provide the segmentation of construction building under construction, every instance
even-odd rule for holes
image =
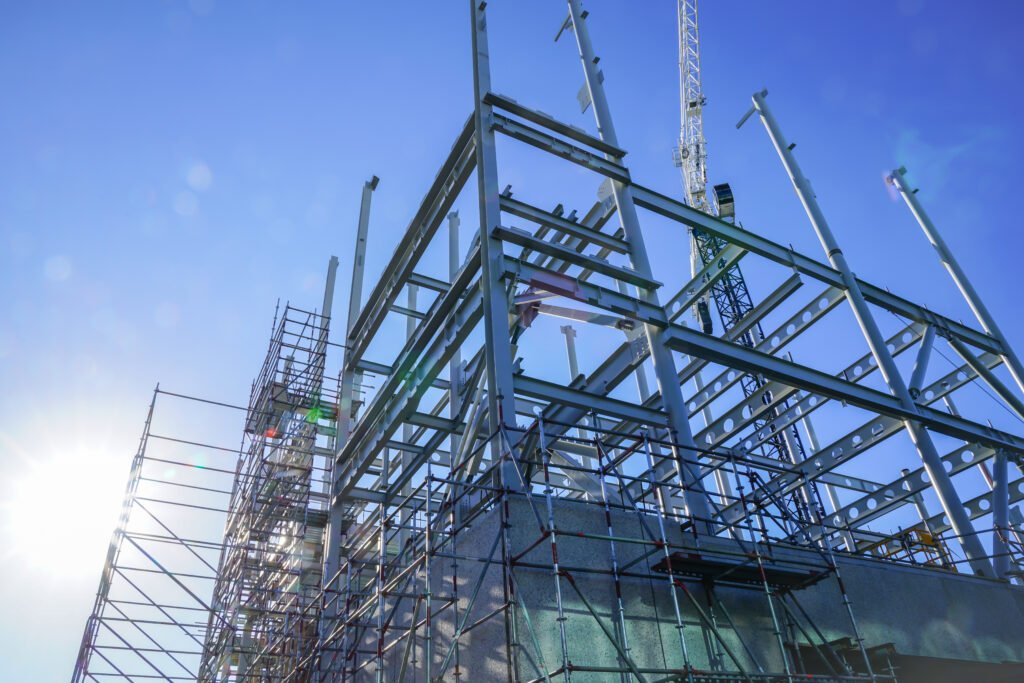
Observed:
[[[921,205],[903,168],[889,177],[978,320],[967,325],[855,277],[762,90],[741,123],[762,123],[825,252],[814,258],[737,224],[731,190],[724,184],[707,191],[695,1],[678,2],[683,132],[678,146],[686,193],[671,198],[634,179],[619,140],[580,0],[569,0],[559,46],[582,66],[581,109],[596,121],[596,134],[555,118],[492,87],[486,2],[471,0],[473,99],[469,114],[379,279],[367,283],[364,267],[376,179],[368,174],[358,214],[347,316],[333,306],[338,260],[330,258],[323,303],[281,307],[247,404],[233,405],[156,389],[71,681],[333,682],[536,681],[1024,681],[1024,607],[1022,521],[1024,439],[958,410],[957,393],[977,387],[1024,419],[1024,368]],[[498,139],[593,177],[591,195],[566,197],[548,208],[504,183]],[[680,288],[664,287],[651,267],[644,222],[671,222],[688,275]],[[240,445],[211,444],[198,427],[245,416]],[[751,291],[740,268],[752,263],[775,278],[765,291]],[[828,341],[841,324],[862,350],[849,357]],[[792,349],[798,337],[818,344],[813,366]],[[913,454],[917,465],[889,473],[893,452]]]

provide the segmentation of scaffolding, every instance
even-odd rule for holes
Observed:
[[[322,578],[323,531],[327,521],[329,467],[337,400],[336,383],[324,382],[329,318],[287,304],[275,321],[266,359],[254,384],[246,407],[156,389],[149,409],[138,451],[134,459],[119,522],[113,535],[93,611],[87,623],[72,681],[147,680],[177,681],[278,680],[296,667],[298,656],[316,643]],[[213,444],[203,432],[203,426],[228,424],[242,414],[242,446],[234,448]],[[153,430],[158,398],[173,404],[164,408],[163,433]]]
[[[323,532],[327,522],[327,465],[331,452],[336,392],[323,383],[328,331],[328,318],[287,305],[280,317],[263,366],[254,383],[246,419],[243,449],[224,533],[224,547],[219,564],[199,681],[278,680],[297,667],[298,657],[316,638],[322,569]]]
[[[160,564],[158,574],[186,596],[192,621],[169,616],[162,600],[148,601],[194,645],[179,662],[175,641],[152,636],[145,617],[122,616],[150,645],[122,644],[151,674],[96,669],[97,657],[111,665],[98,635],[119,606],[108,589],[121,572],[127,528],[140,509],[138,464],[73,681],[147,678],[228,682],[640,681],[703,683],[745,681],[896,681],[900,676],[893,644],[861,626],[861,614],[885,608],[854,599],[851,585],[881,581],[895,568],[918,580],[951,577],[1011,591],[1020,580],[1024,437],[960,414],[956,398],[979,386],[1024,419],[1020,362],[984,308],[979,330],[854,277],[761,92],[747,115],[761,119],[826,250],[828,264],[643,186],[632,176],[618,141],[588,28],[589,15],[573,0],[558,36],[572,36],[585,79],[578,102],[595,116],[596,135],[496,92],[491,86],[487,2],[471,1],[474,107],[381,275],[364,298],[364,266],[376,176],[364,185],[356,232],[348,316],[338,344],[328,341],[336,261],[332,258],[322,313],[284,308],[245,414],[231,485],[214,487],[223,532],[215,541],[166,532],[185,551],[201,558],[204,591],[186,588],[189,571]],[[499,148],[521,145],[593,177],[596,196],[568,198],[548,211],[500,182]],[[742,260],[770,274],[771,291],[715,336],[689,327],[685,316]],[[640,216],[678,229],[678,250],[691,230],[716,242],[716,256],[672,293],[654,277]],[[563,322],[569,375],[549,362],[551,339],[537,342],[550,318]],[[914,453],[922,464],[890,478],[882,465],[894,451]],[[598,363],[583,368],[575,346],[600,338],[608,348]],[[447,277],[431,274],[425,256],[431,247],[448,247]],[[788,351],[806,340],[819,346],[815,367],[793,360]],[[842,323],[859,350],[850,355],[829,343]],[[958,358],[946,370],[928,362],[946,342]],[[977,297],[957,267],[958,284],[974,310]],[[341,356],[337,382],[324,372],[330,354]],[[912,193],[906,193],[916,218],[935,233]],[[387,318],[405,319],[404,338],[384,324]],[[967,473],[984,475],[985,489],[970,485]],[[466,220],[465,203],[479,211],[479,221]],[[1004,366],[1017,388],[995,375]],[[139,464],[152,437],[147,424]],[[582,216],[564,208],[582,201]]]
[[[365,512],[347,525],[343,564],[329,590],[337,612],[332,629],[311,653],[323,681],[505,680],[501,667],[508,666],[510,681],[581,680],[682,680],[691,681],[774,680],[875,681],[895,680],[892,670],[876,671],[859,634],[833,552],[826,547],[803,547],[768,532],[789,510],[761,508],[754,524],[738,523],[729,531],[734,542],[722,543],[695,533],[694,520],[671,503],[683,494],[677,480],[658,481],[652,474],[661,462],[674,467],[670,443],[654,441],[646,434],[627,437],[621,446],[606,453],[610,431],[591,439],[571,438],[559,443],[594,453],[595,469],[551,463],[560,451],[545,449],[531,456],[515,448],[504,432],[494,436],[503,454],[471,479],[465,470],[476,454],[468,451],[462,460],[427,465],[425,477],[406,497]],[[825,581],[839,606],[845,604],[854,649],[837,650],[799,602],[800,592]],[[766,463],[705,452],[743,491],[743,481],[753,481]],[[601,484],[597,501],[582,498],[570,478],[586,476]],[[649,593],[668,610],[659,618],[649,609],[636,610],[635,592]],[[793,653],[808,648],[829,673],[811,675]],[[488,668],[480,654],[486,643],[500,647],[507,660]],[[539,421],[519,439],[543,441],[544,421]],[[739,591],[762,595],[764,602],[754,611]],[[742,623],[732,618],[728,602],[743,608]],[[535,469],[532,479],[520,466],[528,461]],[[642,633],[646,642],[629,642]],[[654,653],[653,637],[662,645]]]
[[[94,605],[85,628],[72,678],[73,683],[117,681],[195,681],[209,630],[213,590],[218,574],[217,559],[223,548],[223,530],[232,486],[237,476],[238,450],[210,440],[202,425],[230,424],[241,414],[241,407],[167,391],[157,387],[151,400],[138,450],[134,456],[118,525],[113,532]]]

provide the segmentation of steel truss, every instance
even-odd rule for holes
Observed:
[[[617,138],[582,8],[573,0],[561,32],[573,35],[586,82],[580,100],[596,117],[596,136],[495,92],[490,81],[486,2],[472,1],[474,107],[382,274],[363,301],[364,261],[376,177],[364,186],[338,389],[322,375],[333,268],[322,316],[303,314],[294,359],[289,344],[275,341],[253,391],[235,485],[221,508],[228,521],[209,592],[192,598],[204,611],[191,671],[209,681],[645,680],[649,681],[889,681],[896,677],[883,652],[863,637],[839,575],[852,557],[1008,579],[1021,560],[1018,502],[1024,499],[1023,437],[960,415],[953,401],[965,386],[985,384],[1015,411],[1021,399],[992,372],[1005,364],[1018,376],[1016,356],[992,323],[979,331],[854,277],[844,261],[824,263],[647,188],[634,181]],[[500,184],[499,142],[534,148],[594,173],[599,198],[579,217],[560,205],[550,210]],[[685,315],[741,259],[759,259],[779,273],[779,284],[730,329],[712,336],[687,327]],[[581,369],[571,351],[569,383],[524,353],[542,315],[577,321],[582,344],[589,326],[616,327],[626,337],[597,366]],[[640,219],[651,212],[679,224],[682,245],[689,229],[722,241],[721,251],[673,294],[654,278]],[[826,348],[818,368],[789,360],[786,349],[839,317],[846,303],[866,332],[860,357],[838,358]],[[917,449],[923,466],[882,483],[852,475],[850,464],[883,461],[888,448]],[[797,429],[806,437],[806,457],[790,464],[758,452],[774,433]],[[826,633],[803,605],[809,591],[830,595],[843,618],[840,640]],[[423,257],[447,227],[449,278],[428,276]],[[382,352],[388,315],[408,321],[401,349]],[[948,342],[962,362],[940,372],[926,367],[937,345]],[[99,607],[86,632],[81,662],[98,653]],[[961,474],[981,468],[992,490],[975,496]],[[777,146],[781,138],[760,93],[753,102]],[[460,198],[476,195],[478,220],[452,212]],[[764,394],[748,395],[735,388],[744,376],[757,377]],[[915,372],[904,380],[892,359],[916,355]],[[882,335],[875,314],[899,317],[899,328]],[[691,396],[682,390],[699,372],[712,379]],[[830,430],[821,441],[807,417],[814,412]],[[477,227],[469,244],[459,244],[461,221]],[[795,517],[789,499],[801,498],[808,514]],[[289,308],[274,339],[288,335]],[[802,174],[790,173],[806,205]],[[743,342],[755,325],[771,332]],[[941,512],[927,509],[939,487]],[[812,223],[820,232],[822,217],[816,203]]]

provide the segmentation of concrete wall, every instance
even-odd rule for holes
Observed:
[[[892,642],[900,654],[987,662],[1024,661],[1024,590],[999,582],[935,570],[902,567],[867,559],[841,558],[840,568],[860,631],[868,647]],[[460,560],[458,581],[460,617],[465,614],[471,593],[479,582],[480,593],[470,612],[469,624],[491,615],[460,638],[458,680],[454,675],[454,660],[448,667],[443,680],[480,681],[507,680],[506,614],[497,610],[504,601],[501,565],[486,563]],[[545,540],[525,555],[515,571],[516,586],[525,609],[516,609],[517,657],[521,681],[536,677],[538,669],[555,670],[563,661],[549,543]],[[685,665],[667,576],[657,575],[652,578],[623,578],[623,598],[631,658],[641,668],[680,669]],[[782,661],[766,595],[755,587],[716,589],[715,618],[724,643],[748,670],[782,671]],[[611,570],[610,543],[604,540],[558,535],[559,558],[608,630],[614,631],[615,591],[611,577],[584,570]],[[561,579],[568,658],[575,666],[620,667],[617,651],[565,577]],[[836,579],[831,577],[795,595],[827,640],[854,636]],[[684,625],[685,645],[691,665],[699,669],[737,669],[682,591],[676,591]],[[555,505],[556,526],[565,533],[607,534],[607,527],[602,507],[560,500]],[[458,536],[458,554],[485,558],[500,530],[497,510],[482,516]],[[525,497],[510,500],[510,538],[514,555],[523,551],[541,536],[536,515]],[[436,676],[454,634],[454,612],[449,607],[434,620],[432,675]],[[657,520],[625,510],[612,513],[615,537],[646,538],[643,523],[657,536]],[[437,558],[432,567],[435,610],[451,595],[451,559]],[[818,554],[798,549],[774,548],[778,563],[824,563]],[[649,551],[651,546],[615,542],[620,568]],[[716,550],[735,553],[740,547],[728,539],[703,539],[698,551],[710,556]],[[418,637],[408,680],[423,680],[424,638]],[[394,680],[404,655],[403,648],[395,648],[386,658],[387,680]],[[572,680],[579,682],[619,680],[614,674],[576,671]],[[668,529],[672,544],[695,546],[695,538],[676,527]],[[643,575],[662,558],[660,553],[637,563],[629,570]],[[706,593],[699,583],[687,583],[692,596],[707,612]],[[400,608],[392,621],[397,628],[409,622],[408,610]],[[546,519],[543,497],[533,497],[536,512]],[[362,646],[370,651],[375,647],[375,634],[368,632]],[[369,666],[356,680],[375,680],[374,666]],[[500,544],[493,559],[501,561]],[[735,627],[724,617],[723,604]]]

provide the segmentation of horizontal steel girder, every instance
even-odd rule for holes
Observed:
[[[392,370],[391,366],[362,359],[355,364],[357,370],[361,372],[386,377],[392,375]],[[434,380],[433,386],[446,391],[449,387],[449,381],[439,378]]]
[[[828,288],[768,335],[756,348],[778,352],[836,306],[842,300],[842,293],[832,288]],[[689,416],[694,417],[709,404],[722,395],[747,373],[731,368],[706,384],[704,389],[688,402]],[[741,323],[728,332],[724,339],[732,341],[742,336],[746,330],[781,302],[775,295],[781,291],[786,291],[794,279],[799,280],[795,274],[790,280],[753,310]],[[679,382],[684,383],[694,378],[708,363],[707,359],[692,356],[689,361],[679,372]],[[658,409],[661,405],[660,393],[655,392],[644,403],[645,408]],[[624,432],[631,430],[631,425],[623,423],[612,427],[613,431]],[[761,412],[759,398],[752,403],[751,411]],[[775,391],[781,391],[781,385],[774,385]],[[617,443],[616,439],[610,439],[610,443]],[[763,391],[755,395],[762,396]],[[779,405],[776,400],[772,405]],[[733,420],[739,421],[734,415]]]
[[[1024,438],[991,427],[987,427],[931,408],[919,407],[915,410],[905,409],[895,397],[780,358],[674,325],[666,335],[669,348],[753,373],[759,373],[794,387],[849,403],[873,412],[917,421],[930,429],[966,441],[974,441],[1017,452],[1024,452]]]
[[[906,503],[911,502],[916,495],[931,487],[923,468],[918,468],[876,491],[868,494],[847,505],[827,519],[830,525],[855,527],[862,526]],[[995,456],[995,451],[987,447],[969,444],[960,447],[941,457],[949,476],[957,474]]]
[[[669,324],[663,309],[611,290],[543,269],[506,257],[506,276],[526,282],[535,287],[594,305],[668,329],[667,342],[669,347],[697,358],[708,360],[753,374],[762,374],[795,388],[846,402],[880,414],[918,420],[927,427],[962,440],[979,442],[1016,451],[1024,450],[1024,438],[927,408],[909,412],[892,396],[767,354],[678,326]]]
[[[687,206],[683,203],[633,183],[632,188],[635,203],[639,206],[676,220],[696,229],[703,230],[720,238],[832,286],[843,288],[841,276],[838,271],[807,256]],[[867,301],[897,314],[916,321],[931,324],[982,350],[994,353],[1003,353],[998,341],[986,334],[931,311],[878,287],[857,279]]]
[[[972,521],[992,512],[992,495],[990,491],[964,502],[964,506]],[[1020,478],[1009,483],[1008,490],[1008,504],[1012,505],[1024,501],[1024,478]],[[929,518],[927,522],[928,527],[935,535],[947,533],[952,528],[944,514],[936,514]]]
[[[535,238],[532,234],[520,229],[497,226],[491,231],[494,236],[507,242],[521,246],[529,250],[549,255],[557,259],[636,286],[649,290],[660,288],[661,283],[644,277],[630,269],[613,265],[602,259],[580,253],[573,249],[557,243]]]
[[[596,201],[580,222],[585,227],[600,232],[603,227],[614,214],[616,208],[614,202]],[[528,252],[524,252],[522,260],[528,260],[531,264],[562,272],[567,271],[571,264],[565,263],[547,255],[539,254],[527,259]],[[562,243],[578,252],[583,252],[589,243],[570,235]],[[552,230],[543,224],[536,234],[537,238],[544,238]],[[612,251],[606,247],[601,247],[596,255],[605,259]],[[622,239],[625,232],[620,228],[611,236],[616,239]],[[585,280],[592,274],[584,270],[579,276],[580,280]]]
[[[755,349],[769,353],[778,353],[788,344],[839,305],[843,299],[842,291],[834,288],[827,288],[776,328],[755,345]],[[728,368],[715,377],[705,382],[705,388],[695,394],[691,401],[694,401],[693,412],[697,412],[707,406],[718,396],[741,379],[744,374]],[[730,334],[727,338],[734,342],[739,335]]]
[[[789,428],[798,421],[808,416],[832,400],[822,396],[805,395],[789,406],[789,409],[772,420],[777,430]],[[914,323],[887,339],[887,343],[891,345],[891,353],[895,356],[902,353],[911,347],[921,338],[921,329],[923,325]],[[877,369],[872,356],[868,353],[836,375],[853,379],[859,382],[872,373]],[[755,448],[768,439],[766,434],[759,434],[757,439],[751,444],[751,448]]]
[[[766,432],[770,432],[769,425],[777,422],[769,410],[796,394],[798,390],[775,381],[768,381],[766,384],[712,421],[698,436],[698,444],[712,449],[724,446],[731,439],[740,434],[744,427],[760,418],[770,424],[762,428]],[[865,355],[845,368],[836,376],[845,377],[853,377],[859,381],[873,372],[877,366],[870,362],[870,355]],[[907,342],[902,341],[903,333],[907,330],[902,330],[887,341],[897,346],[894,355],[908,348],[918,337],[914,336]],[[741,449],[752,450],[761,442],[756,439],[765,440],[770,435],[757,433],[742,444]],[[817,408],[829,400],[820,396],[813,407]],[[772,396],[772,404],[765,404],[763,397],[767,393]],[[691,412],[691,417],[700,411],[699,407]]]
[[[502,211],[575,238],[583,242],[606,248],[617,253],[624,254],[628,253],[628,245],[624,240],[592,228],[580,222],[572,221],[565,218],[543,210],[507,196],[501,196],[500,203]]]
[[[715,260],[708,262],[671,298],[664,305],[671,321],[675,321],[699,299],[706,295],[713,285],[741,260],[749,252],[734,245],[727,245],[717,256]]]
[[[418,273],[413,272],[409,277],[407,283],[410,285],[414,285],[435,291],[441,293],[448,291],[450,284],[445,281]]]
[[[769,481],[766,486],[773,495],[784,495],[853,459],[879,443],[904,429],[902,418],[888,415],[876,415],[861,426],[808,456],[803,462],[793,465],[790,471]],[[969,372],[963,374],[963,379],[956,379],[963,369],[956,369],[929,386],[922,395],[926,403],[933,402],[971,380],[972,376]],[[733,504],[721,512],[723,520],[731,524],[746,515],[739,504]],[[999,363],[995,356],[987,354],[983,357],[989,362]],[[812,396],[811,408],[816,408],[821,399]]]
[[[543,112],[526,107],[510,97],[491,92],[484,95],[484,102],[539,125],[614,157],[621,158],[626,155],[626,151],[619,148],[591,135],[581,128],[562,122]]]
[[[492,123],[493,129],[508,136],[615,180],[628,184],[630,180],[629,172],[625,167],[600,155],[568,142],[523,123],[494,112]]]
[[[588,412],[593,411],[601,415],[608,415],[645,425],[666,428],[667,416],[663,411],[649,409],[629,402],[598,395],[577,389],[572,385],[566,386],[517,374],[514,381],[516,391],[530,397],[565,406],[573,406]]]

